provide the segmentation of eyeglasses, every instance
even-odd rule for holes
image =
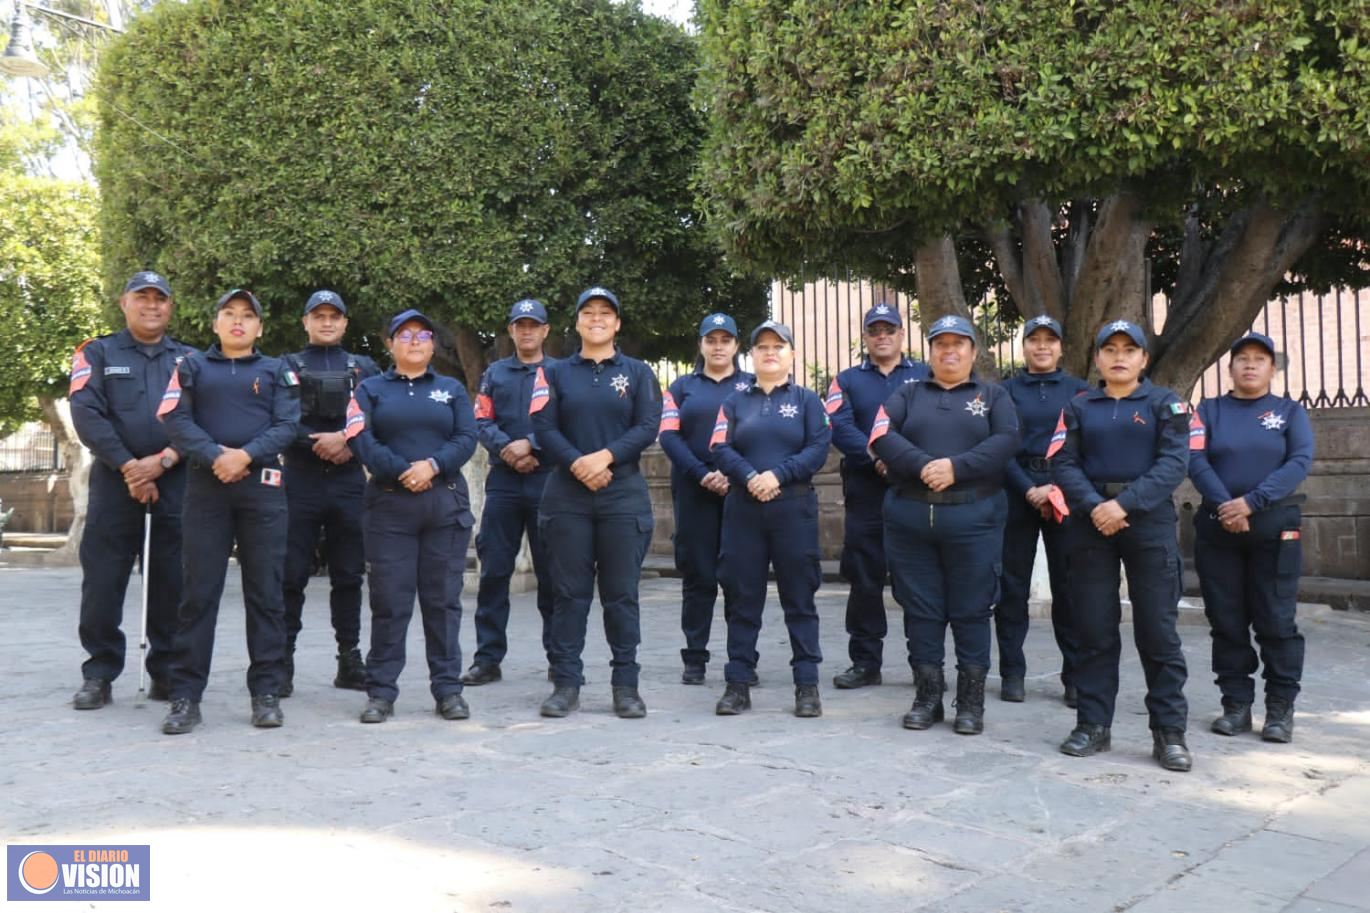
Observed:
[[[872,337],[894,336],[899,332],[898,328],[887,324],[874,324],[866,328],[866,335]]]
[[[420,330],[416,331],[408,330],[403,330],[396,334],[396,338],[401,342],[407,344],[415,342],[423,343],[432,341],[434,334],[432,330]]]

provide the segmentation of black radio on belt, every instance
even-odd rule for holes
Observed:
[[[345,369],[332,371],[320,371],[309,369],[297,359],[291,358],[291,365],[300,378],[300,400],[302,417],[327,420],[342,420],[355,387],[360,370],[354,357],[349,355]]]

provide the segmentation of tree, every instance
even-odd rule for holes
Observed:
[[[324,285],[341,291],[353,310],[353,326],[376,335],[387,316],[413,306],[450,325],[467,382],[474,384],[513,301],[529,293],[547,301],[557,323],[567,323],[578,290],[596,282],[613,288],[624,300],[630,349],[647,358],[691,352],[694,323],[711,309],[730,309],[746,320],[761,314],[764,286],[736,276],[705,230],[688,184],[704,128],[690,101],[697,60],[696,39],[626,2],[545,0],[374,0],[341,7],[331,1],[193,0],[145,12],[103,55],[96,170],[102,187],[106,287],[134,268],[155,267],[169,274],[177,290],[183,335],[204,339],[213,300],[225,289],[241,284],[258,292],[276,320],[268,322],[267,349],[297,343],[299,309],[309,292]]]
[[[988,290],[1026,316],[1048,312],[1067,326],[1066,366],[1084,374],[1093,332],[1106,317],[1142,320],[1147,287],[1170,295],[1167,320],[1153,347],[1152,378],[1183,391],[1252,321],[1280,283],[1370,285],[1362,240],[1370,235],[1370,209],[1370,3],[1365,0],[1071,0],[913,0],[907,3],[841,3],[830,0],[702,0],[704,67],[699,96],[711,119],[697,183],[706,211],[730,252],[749,266],[795,277],[837,262],[895,286],[915,287],[925,319],[958,310]]]

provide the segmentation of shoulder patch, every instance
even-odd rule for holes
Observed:
[[[281,372],[280,379],[282,385],[288,387],[298,386],[300,383],[299,376],[295,371],[287,369]]]
[[[1168,409],[1172,415],[1188,415],[1191,411],[1188,403],[1182,402],[1169,403]]]

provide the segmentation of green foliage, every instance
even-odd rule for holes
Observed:
[[[834,0],[702,0],[704,71],[698,98],[712,117],[696,185],[731,251],[752,266],[782,274],[801,273],[808,264],[846,263],[865,276],[898,278],[910,268],[912,243],[947,231],[958,237],[1004,220],[1018,201],[1039,198],[1054,204],[1132,189],[1143,193],[1153,219],[1178,226],[1190,204],[1212,223],[1258,193],[1279,204],[1317,196],[1334,219],[1334,235],[1365,237],[1370,180],[1370,0],[995,0],[921,0],[851,3]],[[1316,282],[1361,275],[1355,262],[1327,244]]]
[[[692,355],[694,322],[711,309],[730,309],[745,323],[763,310],[764,285],[737,277],[705,231],[688,183],[704,130],[690,97],[697,65],[696,41],[673,24],[644,15],[635,4],[595,0],[362,0],[342,6],[331,0],[192,0],[155,7],[108,49],[101,64],[96,168],[102,186],[106,289],[144,265],[166,271],[177,291],[184,339],[204,340],[211,304],[222,290],[241,284],[258,292],[269,310],[267,350],[299,343],[298,311],[310,291],[323,285],[340,290],[353,310],[353,328],[375,333],[388,315],[411,306],[489,339],[503,327],[510,302],[530,293],[548,302],[555,324],[568,324],[576,293],[593,282],[612,287],[625,303],[625,333],[643,357]]]
[[[28,176],[0,168],[0,350],[6,354],[0,361],[0,435],[6,434],[20,423],[38,418],[37,397],[64,396],[72,352],[81,341],[104,330],[106,324],[101,313],[98,239],[95,231],[97,204],[93,191],[87,185]]]

